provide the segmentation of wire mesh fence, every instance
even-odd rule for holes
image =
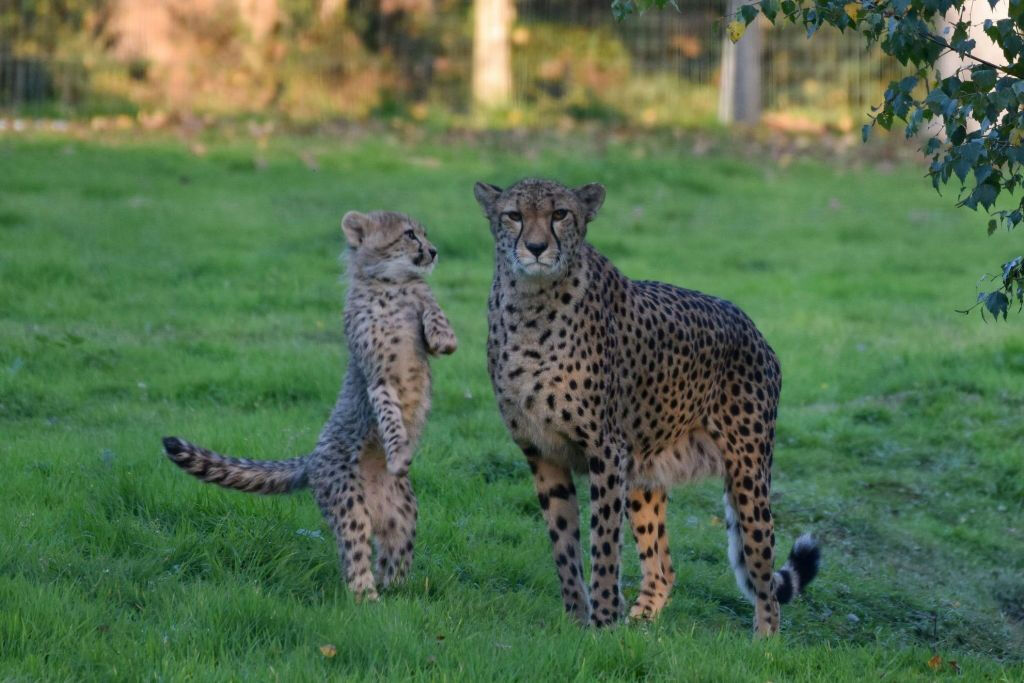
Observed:
[[[201,44],[208,74],[198,60],[188,66],[188,80],[160,71],[147,58],[125,58],[115,50],[79,58],[62,49],[60,58],[19,50],[19,37],[32,28],[8,17],[8,30],[0,34],[0,107],[8,111],[86,114],[99,105],[130,110],[176,106],[160,99],[171,82],[190,97],[186,105],[197,110],[238,107],[246,113],[305,113],[313,117],[353,117],[406,112],[422,101],[453,112],[468,112],[471,101],[472,33],[471,0],[382,0],[378,3],[351,1],[343,17],[315,33],[311,19],[285,16],[263,45],[231,33],[239,22],[225,23],[221,45],[162,37],[167,45]],[[674,10],[647,13],[616,23],[607,0],[515,0],[515,22],[511,30],[513,95],[510,107],[522,119],[558,116],[639,124],[699,125],[716,119],[725,0],[689,0]],[[801,28],[764,26],[762,60],[762,108],[845,128],[881,99],[886,83],[899,75],[899,67],[856,35],[823,30],[809,41]],[[142,23],[147,15],[113,15],[131,3],[110,2],[103,20],[142,35],[156,29]],[[234,91],[239,95],[213,107],[213,99]],[[319,2],[308,0],[306,14],[312,16]],[[293,13],[303,2],[279,3]],[[224,70],[242,71],[225,80]],[[201,26],[220,31],[210,20]],[[250,85],[257,95],[241,92]],[[217,55],[230,47],[232,56]],[[102,40],[117,45],[108,34]]]

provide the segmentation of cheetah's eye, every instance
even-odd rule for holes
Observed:
[[[406,238],[415,239],[415,233],[413,230],[409,229],[410,230],[406,230],[404,234]]]
[[[561,221],[567,217],[569,212],[564,209],[556,209],[552,214],[552,218],[557,221]]]
[[[515,211],[510,211],[505,214],[507,218],[514,222],[522,222],[522,213]]]

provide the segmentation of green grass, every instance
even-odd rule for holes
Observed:
[[[243,142],[212,142],[204,159],[191,156],[178,143],[0,138],[0,436],[0,680],[417,678],[464,679],[914,680],[956,675],[948,663],[936,674],[926,664],[937,653],[973,678],[1024,680],[1024,349],[1019,316],[998,325],[957,314],[978,275],[1020,248],[1019,235],[983,235],[983,221],[930,191],[919,167],[844,169],[805,161],[786,167],[719,154],[695,157],[661,140],[595,145],[581,138],[485,142],[289,139],[273,143],[262,166]],[[783,611],[783,635],[768,642],[750,641],[751,607],[741,599],[726,560],[719,481],[679,488],[668,519],[679,579],[671,602],[657,623],[597,632],[578,630],[563,617],[548,541],[525,463],[506,435],[484,369],[485,309],[492,264],[490,235],[470,192],[476,178],[504,184],[527,174],[606,183],[609,198],[589,238],[632,277],[660,279],[727,297],[748,311],[780,355],[785,375],[773,493],[781,552],[802,532],[814,531],[824,543],[824,571],[808,593]],[[338,219],[347,208],[405,210],[425,222],[442,255],[431,284],[461,338],[457,356],[435,360],[435,410],[411,473],[422,508],[412,579],[374,605],[355,605],[341,585],[333,541],[308,493],[264,499],[199,484],[161,456],[159,436],[175,433],[229,453],[272,459],[308,450],[330,408],[343,371]],[[635,596],[640,571],[629,541],[624,572],[626,596]],[[320,170],[308,169],[301,153],[315,153]],[[317,648],[335,644],[338,656],[326,659]]]

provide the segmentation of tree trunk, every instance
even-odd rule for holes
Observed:
[[[724,39],[721,66],[719,105],[719,120],[723,123],[757,123],[761,114],[761,55],[762,37],[759,23],[756,19],[747,28],[740,40],[734,44],[726,35]],[[736,17],[741,5],[746,4],[745,0],[729,0],[728,9],[730,19]]]
[[[320,21],[325,23],[331,20],[340,12],[344,12],[346,8],[346,4],[345,0],[322,0],[318,12]]]
[[[511,60],[509,34],[513,18],[513,6],[511,0],[474,0],[473,72],[472,77],[472,91],[474,102],[485,107],[505,106],[511,100]]]
[[[1001,48],[984,33],[984,23],[987,18],[994,22],[1008,17],[1009,4],[1007,0],[1000,0],[993,9],[987,0],[976,1],[964,7],[964,18],[972,23],[967,36],[977,42],[972,54],[994,64],[1005,65],[1006,61]],[[954,52],[947,51],[938,58],[936,67],[942,79],[957,75],[963,80],[970,80],[970,67],[978,63],[970,58],[962,58]],[[940,25],[940,34],[947,42],[951,41],[958,14],[955,10],[950,10]],[[934,119],[927,129],[930,134],[945,138],[942,118]],[[967,132],[977,130],[981,125],[972,118],[968,118]]]

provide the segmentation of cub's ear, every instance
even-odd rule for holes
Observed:
[[[581,203],[585,212],[585,220],[588,222],[594,219],[602,205],[605,197],[605,187],[599,183],[589,183],[573,190],[574,193]]]
[[[474,187],[474,196],[488,218],[491,216],[495,202],[502,192],[502,189],[494,185],[477,181]]]
[[[361,245],[367,236],[372,225],[372,218],[365,214],[355,211],[348,211],[341,220],[341,228],[350,247],[355,248]]]

